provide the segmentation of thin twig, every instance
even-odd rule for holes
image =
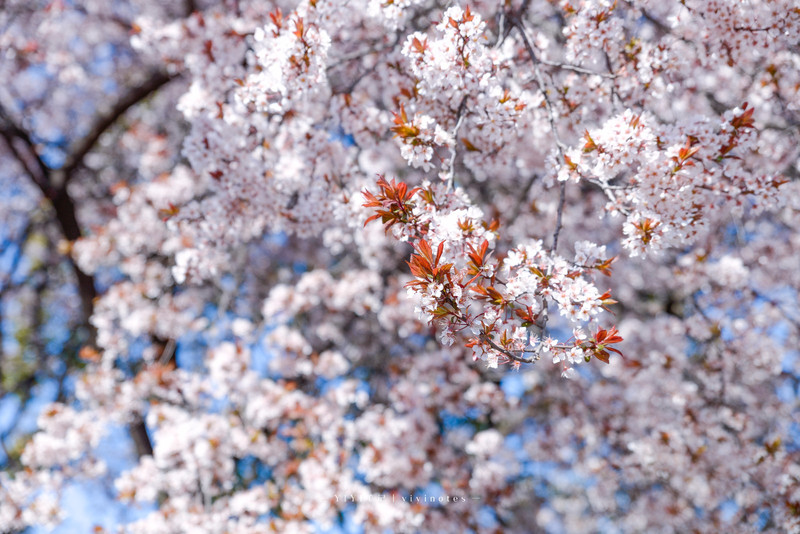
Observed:
[[[509,32],[505,25],[506,16],[504,10],[500,10],[498,16],[497,25],[498,23],[497,37],[496,41],[492,44],[492,48],[497,48],[503,43]]]
[[[466,104],[468,99],[468,95],[464,95],[458,108],[456,118],[456,124],[453,131],[453,145],[451,149],[451,156],[448,169],[447,188],[448,191],[452,191],[454,186],[455,165],[456,161],[458,144],[458,133],[464,119],[464,112],[466,108]]]
[[[626,207],[617,204],[618,200],[613,191],[618,190],[624,191],[628,187],[622,186],[613,186],[595,179],[585,177],[579,174],[583,180],[599,188],[605,195],[613,206],[615,210],[627,216],[631,213]]]
[[[556,227],[553,236],[553,243],[551,249],[552,252],[556,252],[557,250],[559,235],[562,228],[563,212],[564,207],[565,203],[565,191],[566,181],[562,181],[560,184],[559,195],[559,202],[557,210],[557,216]]]
[[[515,361],[522,363],[534,363],[536,360],[533,358],[528,359],[520,357],[505,349],[497,344],[490,338],[485,334],[481,334],[481,340],[485,342],[493,349],[498,352]]]
[[[511,18],[510,22],[519,32],[531,60],[533,64],[535,77],[539,89],[542,94],[548,114],[548,118],[550,123],[551,129],[554,135],[559,152],[563,160],[563,154],[566,149],[565,145],[561,141],[556,128],[553,107],[548,96],[544,79],[538,66],[540,62],[527,36],[523,23],[518,18]]]
[[[618,75],[611,73],[600,73],[578,66],[570,64],[554,62],[540,58],[538,60],[541,64],[565,70],[567,70],[582,74],[596,76],[608,79],[615,79]]]
[[[566,148],[559,136],[556,125],[553,107],[548,96],[544,79],[539,68],[539,61],[533,48],[529,40],[523,22],[517,17],[511,17],[510,22],[519,32],[533,65],[536,81],[545,103],[551,130],[554,136],[559,156],[559,162],[563,162],[566,150]],[[560,182],[559,203],[557,210],[556,228],[554,232],[553,243],[550,248],[551,252],[557,251],[558,239],[562,226],[563,212],[565,201],[565,192],[566,182]]]
[[[612,81],[611,86],[611,91],[612,101],[614,101],[621,106],[623,104],[622,99],[618,93],[615,85]],[[613,72],[614,72],[611,60],[607,52],[604,51],[603,56],[604,54],[607,69],[613,78]]]

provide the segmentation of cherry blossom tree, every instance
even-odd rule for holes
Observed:
[[[448,3],[431,0],[6,1],[0,5],[0,233],[0,349],[3,467],[0,477],[0,531],[9,533],[68,520],[64,489],[82,481],[98,481],[139,518],[113,527],[130,533],[237,532],[800,532],[800,427],[797,349],[800,339],[800,9],[794,0],[571,0]],[[120,472],[109,466],[108,438],[131,465]],[[30,413],[38,413],[36,432],[23,428]]]

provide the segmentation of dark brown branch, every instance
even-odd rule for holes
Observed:
[[[133,420],[129,425],[129,432],[134,443],[138,457],[142,457],[148,455],[153,456],[153,447],[148,433],[146,424],[141,415],[135,415]],[[151,336],[151,341],[157,349],[157,354],[154,361],[159,365],[170,367],[177,365],[175,350],[175,340],[162,338],[157,336]]]
[[[135,420],[129,424],[129,431],[135,447],[137,455],[140,458],[144,456],[153,456],[153,451],[152,444],[148,435],[145,424],[141,416],[136,416]]]
[[[81,237],[81,232],[76,215],[76,208],[73,200],[67,192],[64,186],[56,191],[50,199],[56,214],[56,218],[64,236],[69,241],[74,241]],[[78,286],[84,321],[89,327],[89,319],[92,315],[94,303],[97,294],[94,284],[94,278],[86,273],[77,265],[72,257],[68,255],[67,257],[78,281]],[[90,336],[94,338],[93,331]],[[90,326],[90,331],[94,330]],[[95,339],[91,339],[92,344]]]
[[[150,75],[148,80],[142,84],[133,88],[119,99],[110,112],[100,118],[87,135],[81,139],[77,146],[71,151],[63,168],[64,182],[68,182],[74,174],[75,170],[82,164],[85,157],[94,146],[100,137],[123,115],[132,107],[150,96],[173,78],[173,77],[162,71],[156,71]]]
[[[50,170],[41,158],[31,137],[24,129],[17,125],[6,111],[2,105],[0,105],[0,134],[8,145],[9,149],[32,180],[40,186],[47,181]],[[15,139],[25,147],[27,153],[22,153],[19,149]]]
[[[75,203],[67,191],[67,184],[102,134],[106,132],[126,111],[151,95],[171,79],[166,73],[156,72],[144,83],[132,89],[120,98],[109,113],[99,118],[89,134],[82,139],[68,157],[64,167],[56,171],[50,169],[46,166],[38,153],[30,135],[22,128],[14,123],[5,111],[0,107],[0,116],[3,120],[0,131],[11,151],[34,183],[39,187],[44,196],[50,200],[55,212],[57,221],[66,240],[74,241],[81,237],[82,233],[77,219]],[[93,302],[97,295],[93,277],[82,271],[70,256],[68,260],[77,278],[84,322],[89,328],[92,343],[95,335],[88,323],[93,310]],[[14,140],[19,140],[27,149],[28,154],[21,153],[15,145]],[[64,178],[60,184],[55,184],[53,178],[57,171]],[[30,163],[35,161],[35,167]]]
[[[485,334],[480,335],[481,340],[487,343],[491,348],[500,353],[504,355],[510,359],[522,363],[535,363],[536,360],[533,358],[526,358],[518,356],[494,342],[490,337]],[[522,351],[523,354],[526,351]]]
[[[51,170],[41,158],[29,133],[14,122],[4,109],[0,107],[0,135],[6,142],[12,154],[18,161],[29,177],[39,188],[52,205],[63,236],[69,241],[76,241],[82,234],[77,218],[75,202],[68,192],[67,184],[102,135],[118,121],[129,109],[150,96],[173,78],[167,74],[159,71],[152,74],[146,82],[132,89],[120,98],[108,113],[100,117],[87,135],[81,139],[68,156],[65,164],[61,169]],[[89,330],[89,339],[84,341],[90,345],[96,344],[96,333],[90,322],[97,293],[93,276],[85,273],[69,254],[67,258],[77,279],[81,302],[82,322]],[[142,417],[137,417],[128,427],[139,457],[153,454],[153,449]],[[24,145],[26,154],[20,150],[19,144]],[[194,2],[188,2],[187,7],[191,9]],[[53,180],[59,176],[64,179]]]
[[[64,184],[59,188],[54,188],[51,180],[53,171],[46,166],[36,151],[30,135],[21,127],[13,122],[4,109],[0,108],[0,117],[3,121],[0,133],[8,145],[11,152],[25,170],[32,182],[38,186],[45,198],[50,200],[55,212],[57,221],[65,238],[70,241],[76,240],[81,234],[77,220],[74,202],[68,194]],[[84,323],[89,327],[89,321],[93,308],[93,300],[97,296],[93,278],[85,273],[77,266],[72,258],[67,257],[76,276],[81,300]],[[19,150],[15,141],[24,145],[30,154],[24,154]],[[35,167],[30,163],[35,161]]]

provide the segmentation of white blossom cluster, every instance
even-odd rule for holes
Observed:
[[[42,408],[34,436],[0,433],[7,471],[0,473],[0,531],[70,521],[69,491],[87,479],[97,482],[137,519],[116,527],[128,533],[316,532],[339,528],[378,532],[792,532],[800,526],[797,415],[800,268],[799,9],[796,2],[549,0],[447,4],[418,0],[258,0],[177,2],[76,0],[68,2],[5,2],[0,21],[0,184],[2,257],[0,279],[3,389],[32,367],[56,380],[61,399]],[[116,473],[102,444],[121,429],[130,467]],[[63,236],[66,200],[74,205],[72,237]],[[82,141],[108,121],[81,156]],[[81,279],[97,293],[81,302]]]

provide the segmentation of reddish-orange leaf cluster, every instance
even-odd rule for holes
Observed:
[[[476,249],[469,245],[470,253],[467,254],[470,260],[468,266],[468,273],[471,275],[478,275],[484,265],[486,258],[489,245],[488,241],[485,239],[478,249]]]
[[[421,188],[414,188],[409,190],[406,184],[402,182],[397,183],[393,178],[390,183],[381,175],[376,184],[382,189],[377,195],[365,190],[363,194],[366,200],[363,207],[376,208],[377,213],[371,216],[365,221],[365,225],[372,221],[380,218],[387,232],[390,227],[399,222],[407,222],[413,205],[411,199]]]
[[[274,11],[269,13],[269,16],[275,26],[276,26],[277,30],[281,30],[283,23],[283,14],[280,8],[278,8]],[[273,35],[277,37],[279,35],[279,31],[273,31]]]
[[[684,167],[689,167],[694,165],[694,162],[688,161],[702,148],[698,145],[693,147],[693,138],[688,138],[685,146],[679,149],[678,155],[671,158],[675,163],[673,170],[673,174],[676,173]]]
[[[746,102],[742,105],[743,113],[731,121],[732,126],[737,129],[744,128],[750,128],[754,127],[754,120],[753,118],[754,108],[748,108],[748,103]]]
[[[660,222],[649,218],[646,218],[636,223],[634,223],[634,227],[640,232],[642,241],[644,244],[648,244],[652,239],[654,235],[655,230],[660,224]]]
[[[600,296],[601,304],[602,308],[610,313],[614,313],[609,310],[608,306],[618,303],[615,299],[611,298],[611,294],[610,289]]]
[[[588,130],[585,130],[584,137],[586,143],[584,144],[583,151],[585,153],[590,153],[598,149],[598,146],[593,139],[590,134]]]
[[[302,18],[298,18],[296,21],[296,28],[294,32],[293,33],[297,38],[301,40],[303,39],[304,31],[304,24]]]
[[[534,314],[531,306],[526,306],[526,309],[516,309],[515,314],[523,321],[521,326],[526,328],[536,323],[539,318],[539,314]]]
[[[566,164],[567,164],[571,171],[573,171],[577,170],[578,166],[577,164],[573,162],[571,158],[567,155],[565,154],[564,156],[564,160]]]
[[[413,125],[409,120],[403,105],[401,104],[399,113],[395,112],[392,112],[394,117],[393,121],[395,125],[391,129],[397,136],[404,139],[417,137],[420,132],[419,128]]]
[[[176,215],[180,212],[180,208],[174,205],[173,203],[169,202],[167,208],[159,209],[158,213],[162,221],[166,221]]]
[[[754,120],[753,118],[754,108],[748,108],[748,103],[746,102],[742,106],[743,112],[738,116],[733,118],[730,122],[734,129],[731,133],[727,143],[721,147],[717,160],[718,161],[725,159],[740,159],[738,156],[730,154],[739,142],[739,137],[743,130],[749,129],[754,127]]]
[[[480,149],[475,146],[471,141],[465,137],[462,137],[461,140],[468,152],[480,152]]]
[[[425,239],[421,239],[416,243],[415,251],[408,264],[413,275],[420,280],[411,281],[408,285],[428,284],[422,280],[429,281],[443,281],[453,266],[451,263],[440,265],[439,264],[443,251],[444,243],[439,244],[435,258],[429,244]]]
[[[501,293],[491,286],[485,286],[478,284],[472,288],[474,292],[478,293],[478,299],[487,300],[494,305],[500,306],[504,305],[506,301]]]
[[[412,46],[418,53],[423,54],[427,47],[427,39],[423,38],[421,41],[418,37],[413,37],[412,42]]]
[[[611,276],[611,267],[612,263],[616,260],[616,256],[610,258],[603,261],[598,260],[592,268],[596,269],[606,276]]]
[[[623,338],[619,334],[616,327],[612,327],[610,330],[599,329],[594,336],[594,340],[591,344],[590,349],[597,359],[605,363],[609,363],[609,359],[610,355],[608,351],[624,356],[618,349],[609,346],[623,341]]]

